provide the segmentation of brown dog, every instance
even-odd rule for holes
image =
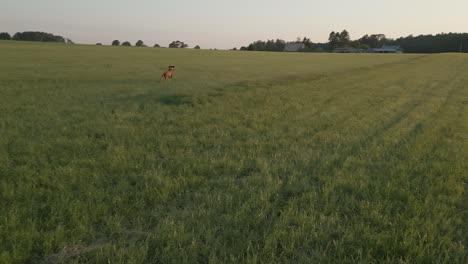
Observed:
[[[175,66],[169,66],[168,70],[164,72],[161,76],[161,82],[163,78],[165,80],[169,79],[172,79],[174,74],[175,68]]]

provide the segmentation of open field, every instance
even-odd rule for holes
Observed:
[[[456,54],[422,55],[320,54],[295,54],[82,46],[0,42],[0,263],[426,263],[467,263],[468,253],[468,55]],[[176,65],[175,80],[159,84],[159,75],[170,64]]]

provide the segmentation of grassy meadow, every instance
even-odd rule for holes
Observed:
[[[0,263],[468,263],[468,54],[409,55],[359,54],[315,54],[220,51],[40,44],[2,41],[0,45]],[[176,65],[175,80],[159,83],[159,76],[169,64]]]

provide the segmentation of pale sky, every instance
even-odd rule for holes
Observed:
[[[329,32],[347,29],[350,33],[352,39],[356,39],[368,33],[382,33],[390,37],[448,32],[468,32],[468,20],[465,15],[468,10],[468,0],[355,0],[351,1],[337,0],[229,0],[174,0],[170,1],[150,0],[0,0],[0,32],[8,32],[12,34],[19,31],[44,31],[70,38],[77,43],[94,44],[98,42],[109,44],[115,39],[129,41],[133,44],[140,39],[148,45],[159,44],[166,47],[172,40],[181,40],[192,46],[199,45],[203,48],[212,48],[225,49],[247,45],[253,41],[279,38],[292,41],[299,37],[308,36],[313,42],[326,42]]]

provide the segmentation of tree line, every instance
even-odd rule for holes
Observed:
[[[132,45],[129,41],[125,41],[121,43],[120,42],[119,40],[114,40],[111,45],[114,46],[132,46]],[[135,44],[136,47],[147,47],[147,46],[142,40],[138,40]],[[158,43],[157,45],[156,43],[154,47],[159,47]]]
[[[288,42],[281,39],[273,39],[264,41],[260,40],[254,42],[246,46],[241,47],[240,50],[253,51],[262,51],[283,52],[287,44],[294,43],[302,44],[302,48],[297,51],[302,52],[330,52],[337,48],[343,48],[347,47],[365,50],[373,48],[380,48],[384,46],[399,46],[407,53],[431,53],[454,52],[468,52],[468,33],[443,33],[435,35],[425,35],[401,37],[396,39],[387,38],[384,34],[367,34],[360,38],[352,41],[348,30],[343,31],[331,32],[327,43],[314,43],[307,37],[295,39],[297,41]],[[32,41],[49,42],[66,43],[73,44],[72,40],[64,37],[44,32],[27,31],[15,33],[13,36],[6,32],[0,33],[0,40]],[[188,44],[179,40],[169,43],[169,48],[189,48]],[[132,46],[131,42],[125,41],[121,43],[118,39],[112,42],[112,46]],[[134,45],[138,47],[148,47],[142,40],[138,40]],[[161,47],[158,43],[152,47]],[[198,45],[193,49],[201,49]],[[100,42],[96,45],[102,45]]]
[[[51,42],[64,43],[72,43],[74,42],[70,39],[60,36],[49,33],[43,32],[30,31],[26,31],[24,32],[17,32],[12,37],[9,33],[5,32],[0,33],[0,40],[5,40],[26,41]]]
[[[305,37],[303,38],[297,38],[296,41],[287,42],[287,41],[280,39],[273,39],[265,41],[259,40],[252,43],[247,46],[242,46],[239,50],[250,51],[262,51],[283,52],[287,44],[296,43],[303,44],[303,48],[297,51],[304,52],[318,52],[324,50],[325,45],[321,43],[313,43],[309,38]],[[232,49],[237,51],[237,48]]]
[[[187,48],[190,46],[182,41],[177,40],[171,42],[168,47],[171,48]],[[132,44],[131,43],[127,41],[120,43],[120,41],[118,40],[114,40],[111,45],[114,46],[132,46]],[[142,40],[138,40],[135,44],[136,47],[148,47]],[[155,44],[153,47],[157,48],[162,47],[158,44]],[[201,49],[199,45],[197,45],[193,48],[196,49]]]
[[[405,52],[410,53],[432,53],[455,52],[461,52],[468,53],[468,33],[441,33],[443,34],[432,35],[428,35],[410,36],[389,41],[389,45],[398,45],[402,47]]]
[[[6,32],[0,32],[0,40],[30,41],[41,42],[52,42],[63,43],[74,44],[71,39],[49,33],[43,32],[28,31],[24,32],[17,32],[12,36]],[[190,46],[183,41],[177,40],[169,43],[169,48],[187,48]],[[121,43],[119,40],[114,40],[111,45],[114,46],[133,46],[129,41],[125,41]],[[148,47],[142,40],[138,40],[135,44],[136,47]],[[194,49],[201,49],[199,45],[195,45]],[[152,47],[162,47],[158,44],[156,44]],[[102,43],[96,43],[96,45],[102,45]]]
[[[298,50],[300,52],[330,52],[338,48],[353,48],[365,50],[375,48],[381,48],[384,46],[399,46],[407,53],[432,53],[455,52],[468,52],[468,33],[443,33],[435,35],[425,35],[401,37],[396,39],[387,38],[385,34],[367,34],[356,40],[351,40],[350,33],[346,30],[330,32],[327,43],[314,43],[308,38],[298,39],[292,42],[287,42],[281,39],[263,41],[261,40],[256,41],[246,46],[241,47],[240,50],[251,51],[263,51],[282,52],[289,43],[302,43],[304,47]]]
[[[468,33],[443,33],[435,35],[422,35],[416,36],[410,35],[406,37],[402,37],[395,39],[388,38],[383,34],[378,34],[366,35],[357,40],[351,41],[346,30],[342,31],[344,32],[338,33],[332,32],[329,37],[329,50],[340,47],[350,47],[362,49],[376,48],[380,48],[384,46],[399,46],[407,53],[433,53],[456,52],[468,52]]]

